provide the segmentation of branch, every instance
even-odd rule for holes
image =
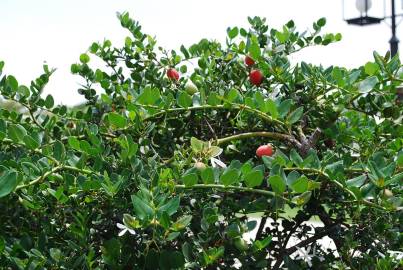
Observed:
[[[23,147],[27,149],[28,150],[41,155],[47,158],[56,164],[59,164],[59,161],[53,157],[49,155],[44,154],[41,149],[31,149],[27,148],[25,144],[17,142],[12,141],[14,140],[8,139],[4,139],[0,142],[3,143],[5,143],[11,145]]]
[[[253,113],[257,115],[264,120],[270,123],[274,123],[285,128],[285,124],[279,120],[273,118],[265,113],[258,110],[242,104],[230,104],[230,106],[218,105],[208,105],[196,106],[184,108],[177,108],[163,109],[156,113],[150,116],[143,119],[143,121],[150,121],[161,116],[165,114],[176,112],[181,112],[201,110],[244,110]],[[145,108],[162,109],[157,107],[153,106],[142,105],[136,104],[139,106]]]
[[[287,249],[286,248],[285,254],[289,255],[297,251],[297,247],[302,247],[307,245],[311,243],[328,235],[340,225],[338,224],[332,224],[331,226],[327,227],[324,231],[316,233],[315,234],[315,235],[309,238],[302,241],[301,241],[295,245]]]
[[[57,172],[61,170],[63,168],[60,166],[58,166],[45,173],[39,177],[32,181],[26,184],[18,185],[15,189],[15,191],[17,191],[23,188],[30,187],[28,186],[34,185],[41,182],[45,179],[52,174]]]
[[[309,138],[306,137],[303,131],[301,126],[299,126],[297,127],[301,142],[299,147],[297,147],[300,154],[304,157],[306,156],[309,150],[315,147],[317,142],[319,139],[322,132],[320,128],[316,128]]]
[[[258,240],[260,240],[263,233],[263,229],[265,228],[265,225],[267,221],[267,216],[265,215],[261,218],[260,223],[255,237],[255,241]]]
[[[283,199],[286,203],[293,204],[290,200],[279,195],[274,192],[266,190],[250,188],[247,187],[237,186],[228,185],[228,186],[217,184],[196,184],[191,186],[179,185],[175,185],[175,188],[180,189],[188,189],[186,190],[193,189],[217,189],[225,191],[236,190],[238,191],[251,193],[263,195],[269,197],[275,197]]]
[[[312,215],[309,215],[305,218],[307,219],[300,220],[291,228],[288,234],[285,239],[283,244],[280,250],[279,254],[276,259],[276,262],[272,269],[275,270],[279,269],[283,261],[284,255],[288,255],[286,247],[290,238],[296,231],[301,224],[305,221],[309,220],[311,216]]]
[[[240,140],[255,137],[265,137],[277,140],[282,140],[287,141],[295,145],[298,145],[299,143],[293,136],[285,134],[273,132],[269,132],[261,131],[259,132],[249,132],[230,136],[223,138],[217,140],[217,145],[224,144],[234,140]]]
[[[28,110],[31,117],[31,118],[36,125],[43,131],[47,131],[46,130],[36,119],[33,113],[31,108],[30,107],[26,107]]]
[[[94,172],[89,170],[81,169],[75,167],[69,166],[58,165],[51,170],[47,172],[33,180],[25,184],[19,185],[15,188],[15,191],[34,185],[43,181],[50,175],[59,171],[65,170],[69,170],[77,172],[79,172],[87,174],[98,174]]]

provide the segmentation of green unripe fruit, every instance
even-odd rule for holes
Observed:
[[[244,251],[248,250],[249,247],[246,241],[240,237],[238,237],[234,239],[234,244],[236,248],[240,251]]]
[[[198,92],[198,89],[196,85],[191,82],[190,80],[186,83],[185,87],[185,91],[190,95],[192,95]]]

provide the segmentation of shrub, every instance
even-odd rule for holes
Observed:
[[[131,34],[120,49],[113,46],[109,40],[93,44],[70,69],[82,78],[79,93],[85,97],[87,103],[71,108],[55,104],[52,95],[44,97],[42,92],[54,71],[45,65],[43,74],[27,87],[22,85],[11,75],[0,76],[0,93],[4,100],[18,104],[17,109],[0,108],[0,267],[6,269],[228,269],[236,267],[244,269],[330,269],[392,269],[400,263],[392,253],[402,248],[402,218],[403,138],[402,109],[397,92],[403,80],[399,58],[374,54],[374,61],[352,70],[333,66],[326,68],[306,63],[292,63],[289,56],[309,46],[325,45],[342,39],[340,34],[320,34],[326,19],[316,21],[311,31],[299,33],[291,20],[281,30],[269,29],[265,20],[258,17],[249,18],[250,29],[228,27],[226,44],[204,39],[188,48],[181,46],[179,51],[158,48],[154,38],[142,32],[139,24],[124,13],[118,15],[120,22]],[[318,241],[328,236],[335,247],[330,249]],[[97,57],[105,64],[101,67],[90,66],[91,59]]]

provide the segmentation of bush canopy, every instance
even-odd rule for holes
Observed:
[[[120,49],[107,40],[93,43],[71,68],[71,72],[81,77],[78,91],[86,100],[85,104],[69,108],[55,103],[51,95],[41,95],[54,70],[44,64],[42,74],[28,86],[20,85],[14,76],[1,74],[5,62],[0,62],[0,93],[3,101],[13,105],[0,107],[0,268],[5,269],[356,269],[394,269],[401,266],[402,232],[403,129],[400,85],[403,81],[399,57],[382,56],[375,52],[373,61],[354,69],[333,66],[325,67],[289,61],[291,55],[309,46],[326,45],[341,40],[341,34],[321,33],[326,21],[323,17],[315,22],[311,30],[299,33],[291,20],[279,30],[269,28],[265,19],[249,16],[250,29],[229,27],[225,44],[205,39],[189,47],[181,46],[179,50],[168,50],[157,46],[156,39],[142,32],[141,26],[126,13],[118,14],[121,25],[130,32]],[[101,60],[102,66],[91,65],[92,57]],[[330,245],[320,242],[325,238]]]

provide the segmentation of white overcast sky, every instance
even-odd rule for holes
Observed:
[[[70,65],[78,60],[79,55],[87,50],[93,41],[101,41],[106,37],[116,44],[121,44],[129,33],[122,29],[116,17],[116,12],[129,11],[130,15],[142,24],[144,32],[157,37],[158,44],[167,48],[177,49],[181,44],[190,45],[204,37],[224,41],[226,34],[226,27],[231,26],[247,26],[247,16],[259,16],[266,17],[270,27],[280,27],[289,20],[293,19],[301,31],[310,28],[313,22],[322,17],[328,18],[324,32],[341,32],[344,38],[341,42],[321,48],[314,48],[305,50],[293,59],[327,66],[336,65],[354,68],[372,60],[372,52],[375,50],[383,54],[389,49],[390,29],[386,23],[365,27],[349,26],[342,20],[342,0],[252,0],[246,1],[230,0],[73,0],[0,0],[0,60],[6,61],[5,73],[15,75],[20,83],[27,84],[41,72],[43,61],[58,69],[44,92],[54,94],[56,102],[70,105],[78,102],[82,99],[77,93],[79,78],[70,74]],[[384,15],[383,0],[373,0],[374,4],[372,11],[380,11],[380,15]],[[344,0],[349,13],[355,12],[355,0]],[[403,29],[398,27],[397,34],[403,40]],[[400,1],[396,1],[398,14],[402,12]],[[387,5],[387,16],[390,9]]]

